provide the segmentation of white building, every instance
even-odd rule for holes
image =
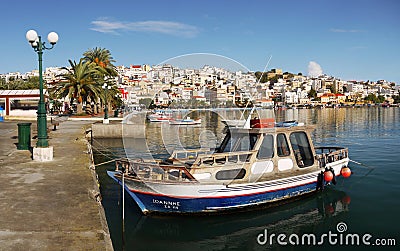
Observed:
[[[361,84],[350,82],[347,85],[348,91],[351,92],[356,93],[360,93],[364,91],[364,86]]]
[[[284,94],[285,102],[288,104],[295,104],[299,103],[299,97],[297,93],[295,92],[285,92]]]

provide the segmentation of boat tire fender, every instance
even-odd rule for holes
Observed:
[[[332,173],[333,177],[332,182],[331,180],[332,184],[336,185],[337,181],[336,183],[336,177],[334,169],[331,167],[327,170],[330,171]]]
[[[319,190],[323,191],[324,189],[324,172],[322,171],[318,174],[317,179],[317,186],[316,190],[318,191]]]

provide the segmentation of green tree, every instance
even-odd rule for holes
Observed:
[[[63,80],[57,84],[55,88],[55,92],[58,98],[69,97],[71,104],[75,101],[77,102],[77,112],[78,114],[82,113],[83,102],[87,101],[88,97],[91,97],[92,100],[100,96],[101,86],[97,83],[93,77],[97,75],[98,69],[88,62],[86,62],[82,59],[80,59],[79,63],[69,60],[70,68],[66,67],[62,67],[68,72],[62,75]]]
[[[4,90],[6,85],[6,82],[4,78],[0,78],[0,90]]]
[[[104,48],[95,47],[95,48],[89,50],[83,53],[84,59],[85,62],[89,62],[94,64],[104,69],[103,73],[102,74],[109,77],[117,76],[117,73],[116,68],[113,64],[115,61],[112,56],[109,50],[108,50]]]
[[[275,76],[268,79],[269,82],[270,80],[270,83],[277,83],[279,78],[281,77],[279,75],[275,75]]]
[[[394,103],[396,104],[400,103],[400,95],[393,95],[392,98],[394,99]]]
[[[383,103],[385,101],[385,97],[380,95],[377,97],[377,103]]]
[[[383,103],[385,101],[385,97],[381,95],[377,96],[375,94],[371,93],[366,97],[364,99],[365,101],[369,101],[375,103]]]
[[[327,89],[329,89],[331,93],[335,93],[336,94],[337,93],[335,89],[334,85],[331,85],[327,86]]]
[[[317,93],[316,90],[312,89],[308,92],[308,96],[311,100],[311,98],[315,99],[317,97]]]
[[[260,83],[264,83],[268,81],[267,77],[267,73],[266,72],[262,72],[259,71],[255,72],[255,76],[258,82],[259,81]]]
[[[24,85],[24,89],[39,89],[39,77],[37,76],[34,76],[30,77],[26,80]],[[45,87],[46,89],[46,86]]]
[[[2,79],[0,83],[0,89],[3,90],[15,90],[19,89],[20,84],[18,80],[10,80],[6,81],[5,79]]]
[[[261,78],[262,74],[262,72],[258,71],[256,71],[255,74],[255,76],[257,80]]]
[[[115,106],[120,106],[122,102],[115,82],[114,77],[118,75],[116,68],[113,63],[115,62],[109,50],[104,48],[96,47],[83,53],[84,58],[82,59],[86,62],[92,64],[97,71],[93,73],[93,77],[98,84],[102,85],[106,82],[108,86],[111,86],[111,90],[102,92],[99,97],[103,103],[107,100],[107,105],[111,104]],[[107,99],[105,96],[107,92]]]
[[[376,95],[372,93],[371,93],[366,97],[363,99],[366,101],[368,101],[376,103],[377,99]]]
[[[145,99],[140,99],[139,102],[139,104],[141,104],[145,106],[146,108],[150,109],[150,105],[152,104],[153,100],[150,98],[143,98]]]
[[[25,80],[21,78],[16,78],[12,77],[7,81],[3,78],[1,79],[0,84],[0,89],[5,90],[22,90],[35,89],[39,89],[39,77],[35,76],[33,76]]]

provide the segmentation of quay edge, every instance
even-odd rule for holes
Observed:
[[[16,146],[18,139],[17,121],[6,120],[0,123],[2,133],[0,135],[0,161],[2,172],[0,179],[0,189],[2,196],[0,203],[2,210],[0,217],[0,250],[113,250],[109,232],[102,205],[95,198],[99,190],[96,176],[92,167],[92,155],[87,141],[84,137],[84,130],[91,124],[87,122],[67,121],[60,124],[56,131],[49,131],[49,144],[54,147],[54,161],[38,162],[32,160],[32,153],[28,150],[17,150]],[[33,120],[31,128],[31,137],[36,135],[36,126]]]

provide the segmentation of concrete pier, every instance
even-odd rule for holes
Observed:
[[[100,123],[100,122],[93,123],[92,128],[92,137],[95,138],[146,138],[145,128],[146,114],[145,112],[138,112],[136,113],[131,113],[127,115],[119,121],[117,120],[110,121],[109,124]]]
[[[17,150],[16,144],[18,140],[17,121],[0,122],[0,216],[0,250],[113,250],[103,208],[96,199],[99,192],[94,170],[90,169],[91,159],[84,133],[85,129],[90,127],[91,122],[85,121],[67,121],[60,124],[57,130],[49,132],[49,144],[54,147],[54,160],[49,162],[38,162],[31,160],[32,153],[28,150]],[[32,123],[32,136],[36,136],[36,123]],[[32,147],[36,143],[36,139],[32,139]]]
[[[111,138],[115,139],[124,138],[145,138],[145,127],[144,123],[142,124],[133,124],[111,123],[107,124],[99,123],[93,123],[91,129],[92,127],[92,137],[95,138]]]

